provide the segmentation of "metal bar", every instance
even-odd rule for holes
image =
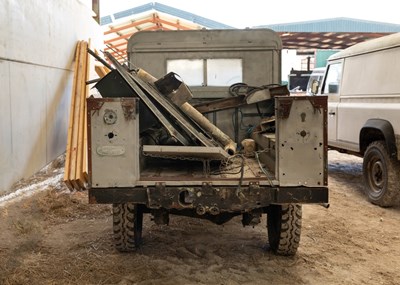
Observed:
[[[235,127],[234,131],[235,135],[235,141],[237,141],[238,143],[239,139],[240,126],[239,119],[239,108],[235,108],[234,113]]]
[[[111,70],[115,69],[103,59],[94,52],[91,49],[87,48],[87,52],[94,57],[110,70]]]
[[[99,82],[101,79],[102,78],[99,78],[95,79],[86,81],[86,85],[87,85]]]

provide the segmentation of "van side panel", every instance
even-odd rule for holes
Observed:
[[[399,78],[400,72],[400,47],[389,49],[360,55],[346,58],[343,73],[343,80],[341,88],[341,95],[344,99],[347,96],[354,96],[363,97],[367,95],[379,95],[380,98],[386,95],[400,95],[400,82]]]
[[[349,57],[344,59],[340,99],[338,107],[337,126],[337,140],[353,146],[353,151],[360,151],[359,133],[353,130],[361,130],[369,119],[383,119],[392,122],[395,134],[400,134],[400,124],[394,124],[394,122],[399,122],[400,106],[400,47],[388,49]]]
[[[337,124],[338,124],[337,133],[338,140],[359,145],[359,132],[365,125],[369,119],[380,119],[392,122],[392,126],[394,130],[395,134],[400,134],[400,129],[399,125],[394,122],[399,121],[400,103],[394,103],[394,99],[392,102],[379,103],[377,99],[366,102],[363,100],[358,100],[352,99],[345,103],[340,102],[338,109],[338,115],[339,113]],[[359,147],[357,150],[351,149],[354,151],[360,151]],[[350,123],[352,127],[348,127]],[[397,101],[400,101],[399,97]]]

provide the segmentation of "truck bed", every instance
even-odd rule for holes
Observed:
[[[238,185],[241,181],[242,185],[247,185],[251,182],[258,182],[262,185],[269,184],[274,184],[275,178],[272,171],[264,168],[265,166],[258,162],[257,157],[246,157],[239,155],[221,163],[210,163],[208,166],[206,161],[196,161],[163,159],[163,162],[159,159],[155,159],[147,164],[141,172],[139,183],[143,185],[150,185],[158,181],[163,181],[170,185],[200,185],[204,182],[212,182],[212,184]]]

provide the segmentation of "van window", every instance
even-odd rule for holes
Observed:
[[[328,68],[325,81],[323,88],[323,94],[328,94],[326,93],[333,94],[337,94],[339,91],[342,69],[342,64],[341,62],[339,63],[334,63],[329,65]]]

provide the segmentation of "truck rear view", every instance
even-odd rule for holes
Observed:
[[[296,253],[300,240],[303,203],[328,203],[327,171],[326,96],[289,96],[286,87],[280,86],[280,38],[270,30],[253,31],[249,30],[154,32],[133,36],[129,42],[131,65],[129,71],[108,54],[115,68],[96,85],[102,98],[88,98],[89,175],[90,179],[89,196],[91,203],[112,203],[115,245],[119,251],[134,251],[142,241],[143,215],[150,214],[156,224],[168,224],[171,214],[206,219],[217,224],[223,224],[236,216],[242,216],[242,224],[253,226],[260,223],[262,214],[267,214],[268,242],[272,252],[283,255],[292,255]],[[139,66],[146,61],[148,66]]]

